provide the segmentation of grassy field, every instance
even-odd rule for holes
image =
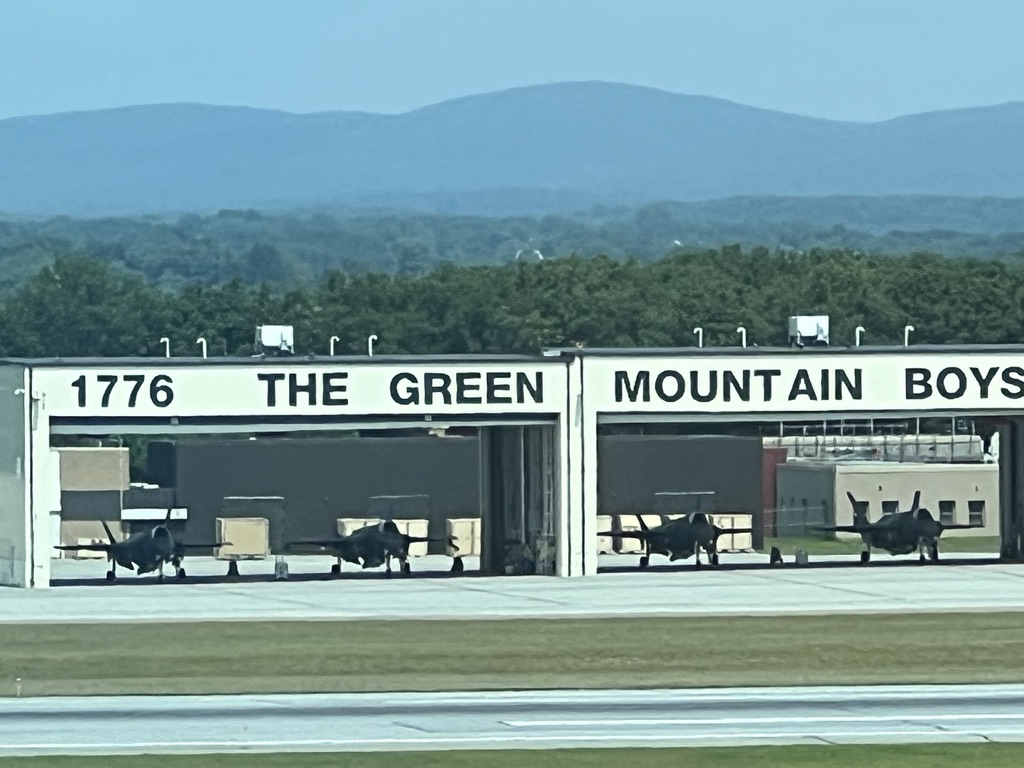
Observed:
[[[859,538],[841,538],[832,539],[809,536],[794,537],[765,538],[763,552],[768,553],[772,546],[777,546],[783,556],[792,556],[798,548],[803,548],[811,555],[849,554],[857,556],[864,547]],[[942,553],[991,553],[998,556],[1000,549],[1000,541],[998,536],[969,536],[955,537],[940,538],[940,558]],[[889,558],[888,554],[882,551],[875,551],[872,556],[877,559]]]
[[[703,768],[821,768],[979,768],[1017,768],[1024,763],[1024,744],[944,744],[940,745],[822,746],[709,748],[605,749],[423,752],[409,753],[357,753],[206,755],[199,756],[177,755],[106,757],[53,757],[0,759],[0,768],[188,768],[198,765],[208,768],[397,768],[414,765],[418,768],[589,768]]]
[[[646,687],[827,684],[1024,682],[1024,613],[853,616],[759,617],[466,621],[399,621],[42,625],[5,625],[0,653],[0,696],[15,696],[15,678],[21,678],[21,696],[147,693],[212,693]]]

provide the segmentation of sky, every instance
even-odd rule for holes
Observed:
[[[754,106],[840,120],[872,121],[926,111],[1024,101],[1024,2],[1017,0],[544,0],[0,0],[0,118],[163,102],[190,102],[270,108],[298,112],[345,110],[398,113],[461,96],[545,82],[599,80],[644,85],[679,93],[713,96]]]

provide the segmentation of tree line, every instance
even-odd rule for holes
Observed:
[[[865,326],[864,344],[901,344],[905,325],[914,324],[913,343],[1015,343],[1024,338],[1024,266],[997,260],[951,259],[928,255],[897,257],[818,249],[802,254],[730,247],[672,256],[652,262],[571,256],[496,266],[465,267],[447,263],[413,275],[329,270],[318,280],[285,288],[233,279],[213,286],[196,281],[173,291],[91,256],[62,257],[35,272],[0,302],[0,355],[11,357],[163,355],[162,337],[170,337],[174,356],[199,356],[198,337],[207,338],[209,355],[251,355],[256,324],[293,324],[297,354],[328,354],[331,335],[340,337],[335,353],[365,354],[367,335],[378,334],[375,350],[381,354],[466,353],[535,353],[545,346],[584,344],[591,347],[665,347],[694,345],[693,327],[703,326],[705,345],[738,345],[737,326],[745,326],[749,345],[785,345],[788,315],[829,314],[833,345],[852,344],[855,326]]]
[[[0,294],[10,293],[41,267],[71,255],[94,257],[169,290],[180,290],[195,282],[223,285],[237,278],[249,284],[265,281],[279,289],[300,286],[338,270],[348,273],[384,272],[405,277],[420,275],[446,262],[467,266],[503,266],[520,259],[572,254],[653,262],[675,253],[697,254],[726,243],[750,249],[762,244],[774,252],[808,251],[813,248],[904,255],[920,250],[952,257],[974,256],[1018,261],[1024,254],[1024,232],[1008,230],[1024,208],[1024,201],[847,198],[816,200],[741,198],[703,203],[655,203],[637,207],[605,208],[569,215],[489,217],[378,212],[316,211],[271,213],[248,210],[223,210],[212,215],[186,214],[176,218],[153,217],[86,219],[59,217],[43,221],[0,220]]]

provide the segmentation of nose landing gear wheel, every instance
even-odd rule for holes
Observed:
[[[860,563],[864,564],[868,563],[870,559],[870,551],[865,550],[860,553]]]
[[[330,573],[332,576],[336,576],[340,575],[341,567],[340,569],[340,564],[335,563],[331,565]]]
[[[109,583],[113,583],[116,578],[115,574],[113,570],[108,570],[106,574],[106,581]]]
[[[453,561],[451,571],[453,573],[464,573],[464,564],[461,556],[453,558]]]
[[[646,554],[640,558],[639,563],[639,569],[646,569],[649,564],[649,558]]]

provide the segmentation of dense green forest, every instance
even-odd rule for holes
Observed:
[[[731,243],[749,249],[764,245],[772,255],[818,248],[901,255],[926,251],[950,257],[982,257],[1016,261],[1024,257],[1024,200],[945,198],[869,198],[839,197],[814,199],[778,198],[738,198],[700,203],[658,203],[640,207],[598,208],[574,215],[501,217],[437,215],[329,209],[277,213],[229,210],[210,215],[187,214],[174,218],[51,219],[35,221],[0,219],[0,294],[7,294],[44,266],[66,256],[89,256],[134,274],[165,289],[180,290],[194,282],[221,286],[238,277],[245,283],[267,282],[278,288],[299,287],[338,269],[350,274],[374,271],[401,276],[418,276],[445,262],[466,266],[492,266],[512,264],[521,250],[521,258],[537,259],[534,248],[548,261],[576,254],[650,263],[677,253],[696,254]]]
[[[682,346],[694,344],[693,326],[704,326],[706,345],[737,345],[736,326],[747,327],[749,344],[785,344],[788,315],[824,312],[832,317],[832,345],[849,344],[857,324],[866,327],[865,344],[902,343],[903,326],[915,325],[914,343],[1013,343],[1024,339],[1024,263],[921,255],[896,257],[817,249],[802,255],[732,247],[673,255],[653,262],[572,256],[495,266],[465,267],[447,263],[421,274],[347,273],[331,270],[318,280],[286,288],[249,284],[239,278],[214,287],[197,282],[171,291],[94,257],[63,257],[36,272],[0,302],[0,356],[161,355],[160,336],[172,338],[174,355],[198,356],[196,337],[208,338],[210,355],[251,354],[256,324],[282,323],[295,325],[297,354],[327,354],[331,335],[342,338],[336,352],[364,354],[366,336],[378,333],[378,353],[536,353],[541,347],[582,343],[591,346]]]

